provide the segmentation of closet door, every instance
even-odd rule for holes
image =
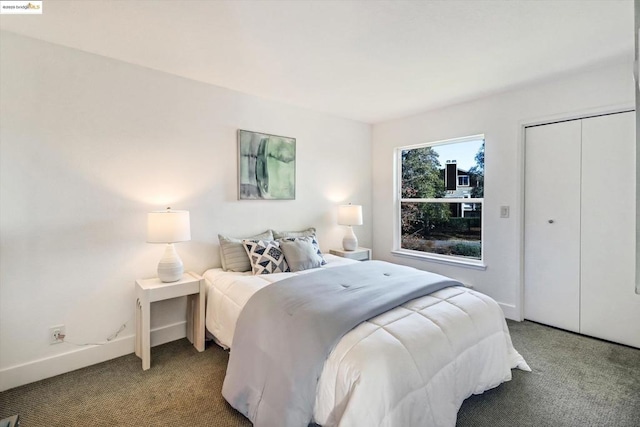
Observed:
[[[527,128],[525,138],[525,207],[524,314],[527,319],[573,331],[579,331],[580,273],[580,229],[581,121],[572,121]]]
[[[635,114],[631,112],[587,119],[583,120],[582,155],[582,205],[581,280],[581,333],[633,346],[640,347],[640,297],[635,291]]]

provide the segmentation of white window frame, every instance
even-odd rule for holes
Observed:
[[[485,213],[484,198],[461,197],[457,198],[442,198],[406,199],[402,198],[402,152],[406,150],[472,141],[485,140],[484,133],[465,137],[397,147],[394,151],[394,177],[394,226],[392,254],[399,256],[439,263],[481,270],[485,270],[486,266],[484,262],[485,256]],[[478,203],[483,204],[480,217],[481,225],[481,259],[474,259],[459,256],[445,255],[407,249],[401,247],[401,202],[434,203]]]
[[[469,187],[470,183],[469,175],[465,175],[463,174],[457,176],[458,182],[457,186],[460,187]],[[466,184],[460,184],[461,177],[462,178],[466,178]]]

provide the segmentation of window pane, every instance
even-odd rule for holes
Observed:
[[[402,178],[401,182],[402,198],[461,198],[466,197],[483,198],[484,180],[484,139],[468,141],[402,150],[401,157]]]
[[[402,198],[441,198],[445,196],[444,172],[438,159],[438,153],[431,147],[423,147],[402,151]]]
[[[465,257],[473,259],[482,259],[481,249],[482,203],[425,203],[401,202],[401,248],[429,253]]]

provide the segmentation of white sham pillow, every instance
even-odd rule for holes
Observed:
[[[243,238],[236,238],[225,236],[220,234],[218,235],[220,246],[220,256],[223,270],[227,271],[242,272],[252,271],[251,265],[243,244],[243,239],[260,240],[274,240],[272,230],[268,230],[255,236],[250,236]]]
[[[275,240],[278,240],[284,238],[308,237],[316,236],[316,230],[314,227],[310,227],[304,230],[298,231],[282,231],[270,230],[273,234]]]

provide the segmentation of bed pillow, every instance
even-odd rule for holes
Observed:
[[[316,229],[312,227],[308,228],[309,229],[298,231],[280,231],[272,230],[274,237],[274,239],[279,240],[287,239],[289,240],[302,237],[310,237],[314,246],[316,250],[317,255],[319,255],[322,260],[322,265],[326,265],[326,261],[320,249],[316,234]]]
[[[290,271],[294,272],[321,267],[325,261],[323,257],[318,254],[318,250],[313,244],[313,239],[310,237],[299,237],[297,238],[287,238],[279,240],[280,248],[284,254],[285,258],[290,269]]]
[[[252,271],[251,265],[243,244],[243,239],[260,240],[273,240],[273,234],[271,230],[266,231],[257,235],[244,238],[235,238],[221,235],[221,234],[218,235],[220,246],[220,256],[223,270],[227,271],[242,272]]]
[[[271,240],[253,240],[245,239],[242,243],[250,262],[253,275],[289,272],[290,270],[284,255],[280,247],[279,242]]]
[[[298,231],[283,231],[269,230],[273,232],[274,239],[278,240],[279,239],[286,238],[307,237],[311,237],[316,235],[316,230],[313,226],[309,228],[304,230]]]

